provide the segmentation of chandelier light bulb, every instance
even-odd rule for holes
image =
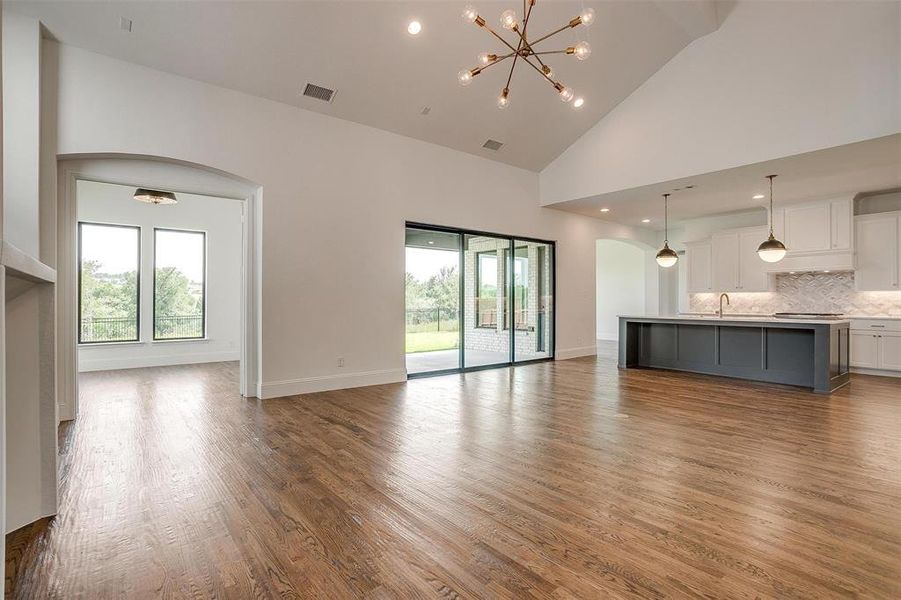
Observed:
[[[514,29],[517,25],[516,14],[513,9],[508,9],[501,14],[500,21],[501,24],[504,29],[510,30]]]
[[[584,104],[585,102],[584,98],[580,97],[574,99],[573,106],[573,108],[577,110],[581,108]]]
[[[583,61],[589,57],[591,53],[591,49],[590,44],[586,41],[581,41],[574,47],[574,51],[573,53],[578,60]]]
[[[572,88],[567,87],[563,87],[559,92],[560,100],[566,103],[570,102],[574,96],[574,92]]]
[[[547,78],[553,78],[553,72],[550,66],[546,65],[542,66],[542,71]]]
[[[471,23],[475,22],[478,16],[478,11],[471,5],[467,5],[464,9],[462,13],[462,18],[465,23]]]
[[[509,89],[505,88],[498,97],[497,101],[497,105],[499,109],[505,109],[509,104]]]
[[[458,76],[458,82],[463,86],[467,86],[472,82],[473,76],[472,72],[468,69],[464,69],[459,72],[457,78]]]
[[[586,26],[590,26],[593,22],[595,17],[595,11],[591,8],[585,8],[580,15],[580,23]]]
[[[496,60],[497,56],[493,54],[487,52],[483,52],[478,55],[477,59],[480,65],[486,66]]]
[[[418,35],[421,31],[422,27],[419,21],[414,20],[409,23],[407,30],[410,35]]]

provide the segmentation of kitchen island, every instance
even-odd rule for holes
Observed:
[[[619,368],[645,367],[684,371],[806,387],[820,393],[829,393],[849,382],[849,320],[792,319],[768,317],[665,316],[619,315]]]

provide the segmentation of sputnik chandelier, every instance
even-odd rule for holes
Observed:
[[[458,80],[461,85],[469,85],[476,76],[486,69],[512,57],[512,62],[506,83],[497,100],[498,107],[502,109],[509,105],[509,86],[518,60],[525,62],[552,85],[561,101],[565,103],[572,101],[575,95],[573,89],[554,79],[553,71],[541,57],[553,54],[562,54],[571,55],[580,60],[585,60],[591,55],[591,48],[587,41],[583,41],[561,50],[537,50],[534,46],[557,34],[580,25],[589,26],[593,22],[595,14],[593,9],[585,8],[580,14],[561,27],[547,34],[530,40],[528,29],[529,19],[536,0],[523,0],[523,21],[518,23],[515,11],[510,8],[501,14],[500,21],[502,28],[515,33],[517,37],[512,44],[492,29],[472,6],[467,6],[462,13],[463,22],[472,23],[486,30],[503,44],[507,49],[506,53],[498,54],[484,52],[478,55],[479,66],[458,72]],[[581,108],[585,100],[579,97],[573,104],[574,108]]]

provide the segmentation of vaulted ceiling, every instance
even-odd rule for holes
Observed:
[[[617,0],[602,2],[538,1],[529,26],[535,33],[560,28],[587,5],[596,9],[596,21],[591,27],[568,30],[546,43],[549,50],[588,39],[594,51],[585,63],[564,55],[550,58],[557,77],[586,99],[581,111],[559,101],[551,86],[528,67],[518,67],[512,82],[509,109],[498,111],[494,102],[506,78],[505,65],[483,73],[468,88],[457,85],[456,74],[462,68],[475,66],[478,52],[504,50],[499,42],[477,27],[462,22],[460,15],[468,1],[376,2],[348,1],[320,2],[88,2],[70,1],[6,2],[5,8],[41,19],[48,33],[58,41],[146,66],[416,138],[532,170],[540,170],[694,39],[718,28],[725,4],[706,0]],[[521,2],[472,2],[492,26],[507,7],[521,11]],[[332,104],[301,96],[301,92],[308,82],[337,90]],[[423,23],[420,35],[407,34],[407,25],[413,18]],[[481,148],[489,137],[505,144],[498,152]],[[121,18],[132,20],[130,33],[119,26]]]

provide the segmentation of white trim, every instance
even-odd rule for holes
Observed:
[[[863,368],[851,367],[850,370],[851,373],[867,375],[901,378],[901,371],[895,371],[876,369]]]
[[[601,334],[597,334],[597,341],[618,341],[618,333],[605,333]]]
[[[555,360],[563,360],[586,356],[595,356],[597,353],[597,345],[588,346],[566,349],[557,349],[555,356]]]
[[[407,378],[405,369],[387,369],[346,374],[318,376],[280,381],[264,382],[260,385],[261,389],[260,398],[266,399],[325,391],[394,383],[405,382]]]
[[[87,372],[109,370],[164,366],[236,361],[240,360],[240,353],[234,350],[228,351],[209,352],[178,356],[164,355],[117,358],[79,359],[79,372]]]

